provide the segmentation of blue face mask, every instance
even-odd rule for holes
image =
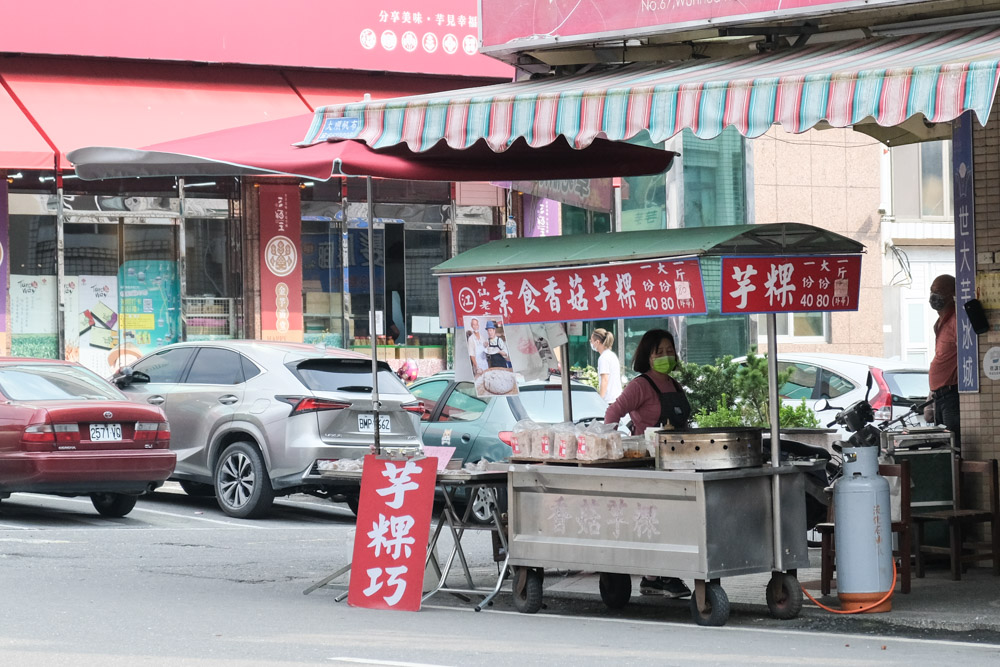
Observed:
[[[677,367],[677,361],[675,356],[662,356],[653,360],[652,365],[653,370],[663,374],[668,374]]]

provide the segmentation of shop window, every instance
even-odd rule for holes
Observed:
[[[56,220],[54,216],[13,214],[9,218],[9,261],[10,271],[8,286],[11,334],[11,354],[16,357],[59,358],[58,307],[56,276]],[[29,196],[11,194],[12,211],[17,209],[18,200]]]
[[[342,223],[324,220],[302,220],[302,257],[305,342],[314,344],[320,342],[336,347],[344,347],[343,328],[344,317],[343,298]]]
[[[952,146],[950,140],[925,142],[891,148],[893,215],[897,221],[927,221],[934,222],[945,221],[953,217],[952,202],[952,169],[951,160]]]
[[[430,270],[448,256],[448,233],[443,230],[423,230],[405,229],[405,289],[402,293],[405,297],[402,304],[405,327],[401,329],[399,342],[411,345],[444,345],[445,338],[439,324],[439,307],[438,280]],[[391,292],[393,317],[397,308],[395,290]]]
[[[819,342],[829,342],[830,333],[830,313],[777,313],[776,318],[776,330],[778,342],[814,343]],[[758,327],[758,342],[766,344],[766,315],[756,315]]]

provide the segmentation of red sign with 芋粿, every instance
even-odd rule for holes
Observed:
[[[634,318],[705,314],[707,310],[699,263],[697,259],[656,260],[573,268],[489,273],[452,276],[451,283],[456,315],[460,317],[487,312],[499,314],[505,324],[517,324],[577,321],[595,319]]]
[[[367,455],[364,461],[348,598],[349,605],[368,608],[418,611],[420,606],[437,469],[435,458],[397,460],[386,460]]]
[[[858,310],[861,272],[861,255],[810,256],[723,257],[721,273],[721,313],[758,313],[840,311]]]

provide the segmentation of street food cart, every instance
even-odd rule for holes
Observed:
[[[723,577],[773,572],[765,593],[770,612],[779,619],[797,616],[803,600],[795,571],[808,565],[803,468],[781,463],[779,451],[775,316],[778,311],[857,310],[862,245],[837,234],[803,224],[781,223],[496,241],[468,251],[435,267],[443,296],[455,310],[456,321],[487,304],[511,324],[704,314],[708,311],[700,261],[707,256],[720,257],[722,312],[767,312],[771,417],[770,462],[765,465],[760,435],[701,429],[656,433],[656,467],[650,459],[633,461],[634,467],[609,467],[603,462],[511,462],[508,478],[509,518],[508,539],[515,603],[520,610],[531,613],[541,608],[544,568],[567,568],[599,572],[601,597],[612,608],[623,606],[631,596],[631,575],[656,575],[694,579],[691,612],[700,625],[723,625],[729,617],[729,602],[720,581]],[[564,372],[564,418],[573,421],[568,392],[569,376]]]

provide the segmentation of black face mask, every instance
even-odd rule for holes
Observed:
[[[940,294],[931,292],[929,300],[929,304],[932,309],[936,311],[940,311],[946,308],[948,304],[948,298]]]

